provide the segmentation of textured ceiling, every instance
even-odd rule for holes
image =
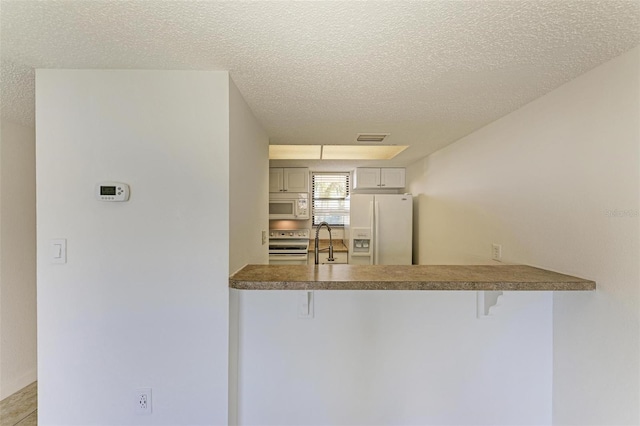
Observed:
[[[0,1],[0,40],[2,117],[32,126],[34,121],[34,68],[120,68],[229,70],[234,81],[275,144],[351,144],[358,132],[391,132],[388,142],[411,145],[392,164],[407,164],[479,128],[640,43],[640,1],[511,1],[264,2],[160,1]]]

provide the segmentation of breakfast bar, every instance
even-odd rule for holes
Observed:
[[[547,390],[552,387],[553,303],[555,295],[587,301],[593,298],[596,282],[527,265],[364,265],[342,264],[320,265],[265,265],[249,264],[232,274],[229,280],[231,307],[231,343],[237,353],[239,401],[239,414],[245,424],[259,424],[266,418],[275,423],[305,424],[308,412],[314,412],[316,401],[321,400],[323,410],[341,413],[337,418],[321,418],[325,424],[376,424],[384,413],[390,413],[388,424],[394,424],[405,412],[421,418],[426,413],[438,413],[449,399],[462,405],[499,414],[502,424],[514,424],[525,413],[538,424],[548,424],[550,402]],[[344,409],[344,399],[357,394],[358,405]],[[529,389],[528,398],[514,398],[514,389]],[[297,398],[301,409],[288,403]],[[460,412],[455,405],[446,415]],[[402,389],[402,398],[397,397],[397,389]]]
[[[229,277],[230,288],[242,290],[412,290],[471,291],[594,291],[597,284],[593,281],[525,265],[247,265]]]

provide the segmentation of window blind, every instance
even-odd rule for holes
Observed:
[[[349,203],[347,199],[349,192],[349,173],[321,173],[312,173],[312,207],[313,227],[324,221],[333,226],[343,226],[349,222]]]

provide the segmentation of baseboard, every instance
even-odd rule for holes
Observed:
[[[37,369],[34,369],[25,373],[18,377],[14,378],[10,380],[3,380],[0,384],[0,401],[10,396],[24,388],[37,380]]]
[[[8,426],[17,425],[27,418],[31,418],[30,424],[37,424],[32,421],[37,421],[37,408],[38,404],[37,393],[37,382],[33,382],[6,398],[0,401],[0,426]]]

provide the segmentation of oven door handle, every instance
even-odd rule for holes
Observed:
[[[269,257],[269,260],[279,260],[283,261],[300,260],[307,260],[308,256],[307,254],[296,254],[284,255],[286,254],[280,255],[272,255],[272,253]]]

